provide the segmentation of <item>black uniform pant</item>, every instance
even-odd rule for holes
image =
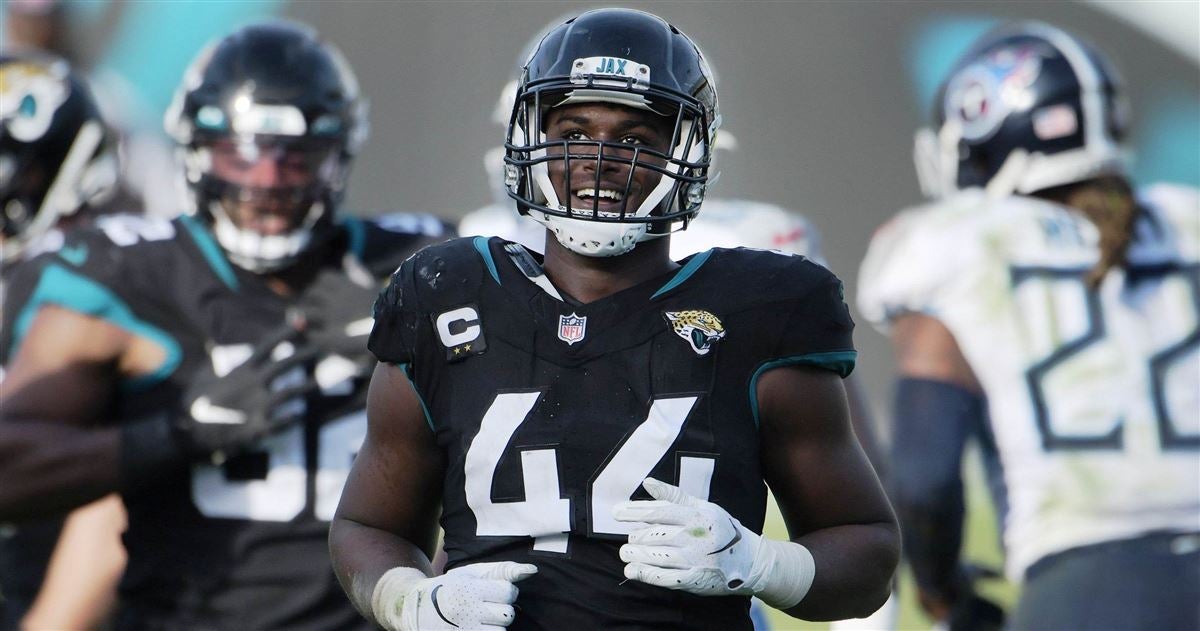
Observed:
[[[1155,533],[1140,538],[1109,542],[1072,549],[1039,560],[1028,570],[1021,597],[1009,624],[1012,631],[1200,631],[1200,534]]]

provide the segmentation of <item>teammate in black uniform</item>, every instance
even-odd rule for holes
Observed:
[[[0,304],[18,303],[27,298],[20,290],[9,292],[8,281],[19,264],[42,250],[59,246],[62,241],[61,229],[85,221],[108,208],[117,191],[118,170],[114,138],[105,125],[89,89],[64,59],[43,53],[23,52],[0,56]],[[34,603],[63,521],[58,515],[30,522],[0,525],[0,630],[15,629]],[[55,624],[78,608],[78,590],[72,595],[57,593],[43,603],[56,612]],[[0,365],[7,354],[9,330],[0,327]],[[40,627],[52,621],[39,619],[28,622]],[[105,508],[93,507],[85,510],[90,515]]]
[[[524,68],[509,130],[506,180],[521,209],[549,228],[544,259],[501,239],[464,239],[425,249],[402,266],[378,301],[370,348],[382,362],[374,375],[368,409],[369,433],[352,471],[330,534],[335,569],[358,610],[387,629],[747,629],[750,594],[799,617],[825,620],[867,615],[885,601],[898,555],[898,533],[887,502],[850,428],[841,380],[854,366],[850,319],[836,276],[802,257],[760,251],[714,249],[674,263],[668,256],[669,232],[700,210],[718,115],[711,75],[693,42],[659,18],[639,11],[609,9],[587,12],[549,31]],[[775,492],[794,541],[761,538],[766,482]],[[430,578],[429,560],[440,508],[448,573]]]
[[[349,166],[365,135],[364,106],[351,72],[337,51],[306,28],[285,23],[245,27],[202,52],[186,76],[166,122],[180,144],[195,213],[170,221],[128,216],[105,217],[18,276],[31,298],[8,317],[17,346],[0,403],[7,417],[0,435],[0,520],[64,509],[120,488],[128,511],[128,567],[122,582],[118,629],[338,629],[366,626],[340,594],[325,554],[327,531],[344,478],[364,433],[365,378],[374,362],[365,349],[370,302],[385,277],[414,249],[442,236],[443,224],[429,216],[395,215],[372,221],[335,218]]]

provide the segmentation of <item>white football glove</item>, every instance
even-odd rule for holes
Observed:
[[[511,624],[515,617],[513,605],[519,592],[514,583],[538,572],[536,566],[506,561],[471,564],[453,569],[440,576],[427,577],[417,569],[405,567],[394,568],[383,575],[373,591],[372,608],[377,623],[389,631],[500,631]]]
[[[810,587],[815,573],[815,564],[809,551],[798,543],[766,539],[744,527],[725,510],[716,504],[693,497],[677,487],[648,477],[642,485],[655,500],[622,502],[613,508],[615,520],[647,524],[629,534],[629,542],[620,548],[620,558],[627,563],[623,574],[629,579],[704,596],[756,595],[775,608],[787,609],[799,603]]]

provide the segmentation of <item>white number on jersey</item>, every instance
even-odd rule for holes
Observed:
[[[223,467],[205,464],[193,465],[192,490],[193,501],[201,513],[208,517],[283,522],[296,518],[306,508],[307,470],[304,453],[304,426],[295,425],[277,434],[263,439],[251,453],[263,453],[268,460],[266,476],[262,479],[230,480]],[[366,412],[359,411],[322,425],[318,435],[318,459],[315,480],[315,503],[313,509],[316,519],[331,522],[353,460],[366,436]]]
[[[521,465],[525,500],[493,503],[491,493],[497,465],[518,427],[524,422],[540,397],[541,392],[498,393],[481,420],[480,428],[468,449],[464,465],[466,500],[477,520],[477,536],[529,536],[534,538],[533,549],[540,551],[566,553],[572,500],[561,496],[556,451],[550,448],[521,450]],[[681,432],[685,420],[697,397],[680,397],[654,400],[647,419],[635,430],[595,477],[589,492],[591,532],[601,534],[628,534],[634,525],[613,521],[611,510],[616,503],[629,499],[652,469],[666,454]],[[694,496],[707,499],[715,462],[711,457],[681,457],[678,485]]]
[[[174,226],[167,220],[156,218],[150,218],[134,215],[111,215],[98,218],[95,223],[115,245],[126,247],[141,241],[151,242],[170,239],[175,236]]]
[[[304,426],[298,424],[260,440],[246,455],[259,454],[267,459],[265,476],[259,479],[231,480],[224,467],[207,464],[195,464],[192,471],[192,498],[198,510],[207,517],[284,522],[295,518],[305,509],[309,468],[305,456]],[[323,521],[331,521],[353,461],[365,438],[367,425],[365,411],[359,411],[321,425],[318,435],[318,447],[314,489],[315,499],[313,510],[315,517]],[[225,375],[246,360],[253,351],[249,344],[215,346],[210,352],[214,370],[219,375]],[[283,388],[293,385],[304,378],[299,367],[276,378],[273,388]],[[293,352],[281,345],[274,353],[276,360]],[[303,399],[288,404],[304,405]]]

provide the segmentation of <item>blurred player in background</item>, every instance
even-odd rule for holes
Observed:
[[[669,258],[670,233],[700,210],[719,115],[710,70],[693,42],[668,23],[640,11],[602,8],[569,20],[548,33],[523,69],[508,133],[506,173],[511,195],[547,228],[544,259],[499,238],[461,239],[426,249],[405,263],[378,301],[370,348],[381,360],[371,390],[370,430],[346,486],[330,538],[335,567],[348,594],[363,613],[389,629],[570,628],[750,629],[750,595],[797,617],[828,619],[870,614],[885,601],[898,550],[888,503],[849,425],[841,379],[852,368],[851,324],[836,276],[802,257],[752,250],[711,250],[676,263]],[[769,480],[794,540],[774,540],[760,535]],[[431,577],[429,563],[440,512],[450,570]]]
[[[1063,31],[1037,22],[1003,26],[985,36],[960,60],[942,86],[937,103],[937,129],[918,135],[918,168],[925,190],[941,198],[928,206],[903,212],[877,232],[861,269],[859,310],[893,338],[901,376],[896,391],[892,478],[905,544],[926,612],[955,629],[999,624],[998,610],[978,600],[959,565],[963,510],[960,462],[964,443],[973,435],[995,443],[1003,470],[1004,539],[1009,577],[1025,584],[1010,625],[1018,629],[1196,629],[1200,623],[1200,318],[1200,198],[1195,190],[1160,184],[1135,193],[1127,179],[1123,146],[1127,114],[1122,89],[1112,69],[1098,53]]]
[[[22,261],[62,245],[64,228],[85,223],[111,206],[118,188],[118,165],[115,144],[86,85],[64,59],[33,51],[0,54],[0,304],[18,304],[30,298],[21,291],[7,292],[8,280]],[[20,524],[0,526],[0,629],[15,629],[34,603],[63,521],[60,516]],[[89,557],[90,568],[102,575],[120,573],[123,553],[114,535],[88,526],[121,517],[108,500],[81,510],[71,519],[86,546],[101,551]],[[77,618],[68,617],[81,609],[104,610],[110,603],[106,590],[91,592],[81,588],[43,592],[38,606],[25,622],[31,628],[61,628]],[[11,345],[11,327],[0,330],[0,366]],[[113,537],[106,547],[98,538],[106,533]]]
[[[365,432],[365,384],[373,361],[365,350],[370,304],[382,280],[415,248],[442,237],[443,224],[430,216],[395,215],[368,222],[336,216],[353,159],[366,137],[365,103],[349,67],[336,49],[304,26],[278,23],[247,26],[200,52],[184,79],[166,122],[178,143],[192,203],[191,214],[170,221],[126,215],[101,218],[94,229],[70,235],[62,246],[24,265],[13,286],[29,287],[30,299],[4,317],[16,343],[0,404],[6,413],[0,436],[0,519],[35,517],[77,505],[119,489],[129,516],[124,538],[129,560],[120,590],[119,629],[354,628],[363,624],[337,588],[326,554],[327,529],[349,465]]]

